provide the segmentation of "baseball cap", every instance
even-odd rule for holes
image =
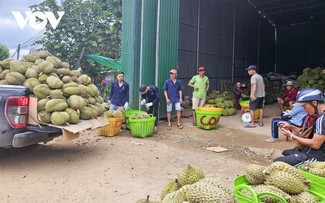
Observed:
[[[141,94],[145,94],[147,92],[145,92],[147,88],[147,86],[145,85],[141,85],[139,89],[139,93]]]
[[[287,86],[293,86],[294,82],[293,84],[293,81],[286,81],[288,82],[284,85]]]
[[[198,71],[205,71],[205,68],[202,66],[201,65],[198,69]]]
[[[172,71],[171,69],[169,73],[172,74],[177,74],[177,70],[176,69],[172,69]]]
[[[250,65],[247,69],[246,67],[246,70],[256,70],[258,68],[254,65]]]

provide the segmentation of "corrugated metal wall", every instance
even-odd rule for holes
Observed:
[[[260,57],[268,57],[267,62],[274,60],[274,28],[264,19],[262,19],[255,9],[245,1],[239,1],[231,0],[227,1],[219,0],[181,0],[180,13],[179,59],[179,78],[182,80],[183,84],[187,84],[191,77],[196,74],[197,66],[202,65],[206,67],[206,74],[210,79],[211,89],[216,89],[218,80],[239,80],[248,79],[247,71],[244,69],[250,64],[259,64],[261,72],[274,69],[272,63],[265,63]],[[184,95],[192,95],[192,89],[187,87]]]
[[[169,70],[178,66],[178,53],[179,9],[179,0],[159,0],[155,1],[149,0],[123,0],[122,5],[123,20],[122,49],[122,61],[123,67],[126,73],[125,79],[130,85],[130,107],[134,109],[139,109],[139,99],[138,88],[140,84],[153,84],[157,85],[160,91],[161,98],[161,116],[165,117],[166,113],[165,108],[165,101],[162,89],[164,82],[169,76]]]
[[[299,72],[306,67],[310,67],[325,66],[325,42],[324,38],[325,34],[325,20],[321,21],[316,21],[313,23],[298,25],[289,27],[286,29],[278,29],[278,49],[277,62],[278,70],[285,73],[294,72]]]

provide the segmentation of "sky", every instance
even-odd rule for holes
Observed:
[[[15,53],[19,44],[23,45],[20,52],[20,59],[24,55],[28,53],[30,49],[35,48],[40,48],[35,46],[31,46],[31,42],[36,38],[41,35],[41,30],[34,29],[27,21],[25,28],[21,29],[11,11],[20,11],[25,19],[26,16],[24,12],[26,11],[30,11],[28,7],[43,2],[43,0],[0,0],[0,44],[4,45],[9,49],[10,53],[10,57]],[[18,57],[15,54],[13,58]]]

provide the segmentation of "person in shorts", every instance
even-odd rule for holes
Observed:
[[[209,89],[209,81],[208,77],[204,75],[205,73],[205,68],[202,66],[201,65],[198,69],[198,74],[192,77],[188,84],[188,86],[193,87],[192,107],[193,115],[193,126],[196,126],[196,119],[195,108],[197,107],[201,107],[205,105],[205,100],[207,92]]]
[[[182,130],[183,126],[181,123],[181,111],[182,95],[182,91],[183,89],[181,81],[177,78],[177,71],[176,69],[172,69],[171,71],[170,69],[170,78],[165,81],[163,88],[167,106],[167,120],[168,124],[167,126],[167,130],[171,130],[171,115],[173,104],[174,106],[176,111],[177,119],[177,127]]]
[[[251,88],[250,97],[249,108],[250,112],[251,122],[244,127],[247,128],[254,128],[256,127],[255,122],[255,115],[254,111],[258,109],[259,111],[259,126],[264,126],[263,121],[263,103],[265,95],[265,85],[262,76],[257,73],[257,68],[255,65],[251,65],[245,69],[249,72],[248,73],[251,77],[250,84],[251,82]]]

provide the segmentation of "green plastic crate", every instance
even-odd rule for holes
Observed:
[[[126,128],[130,129],[130,126],[129,117],[136,113],[146,113],[145,111],[139,110],[133,110],[129,109],[125,111],[124,114],[125,120],[125,124]]]
[[[155,117],[151,115],[151,118],[139,119],[135,119],[129,118],[129,122],[130,124],[129,126],[131,131],[131,135],[134,137],[142,138],[147,137],[153,134],[155,121],[156,117]]]
[[[271,196],[276,198],[282,203],[288,203],[285,199],[278,195],[274,193],[270,192],[264,192],[257,195],[254,191],[250,186],[249,183],[246,178],[245,175],[241,175],[236,178],[233,182],[234,187],[234,191],[233,192],[235,197],[239,203],[262,203],[260,199],[261,197],[266,196]],[[325,203],[325,200],[324,191],[319,191],[314,189],[319,187],[317,186],[319,185],[311,183],[311,185],[309,191],[311,193],[318,198],[319,202],[320,203]],[[248,197],[242,194],[241,190],[245,189],[251,193],[251,197]]]
[[[217,128],[218,123],[221,115],[222,113],[222,108],[203,107],[198,107],[195,109],[196,117],[196,122],[198,127],[202,129],[208,130]]]

